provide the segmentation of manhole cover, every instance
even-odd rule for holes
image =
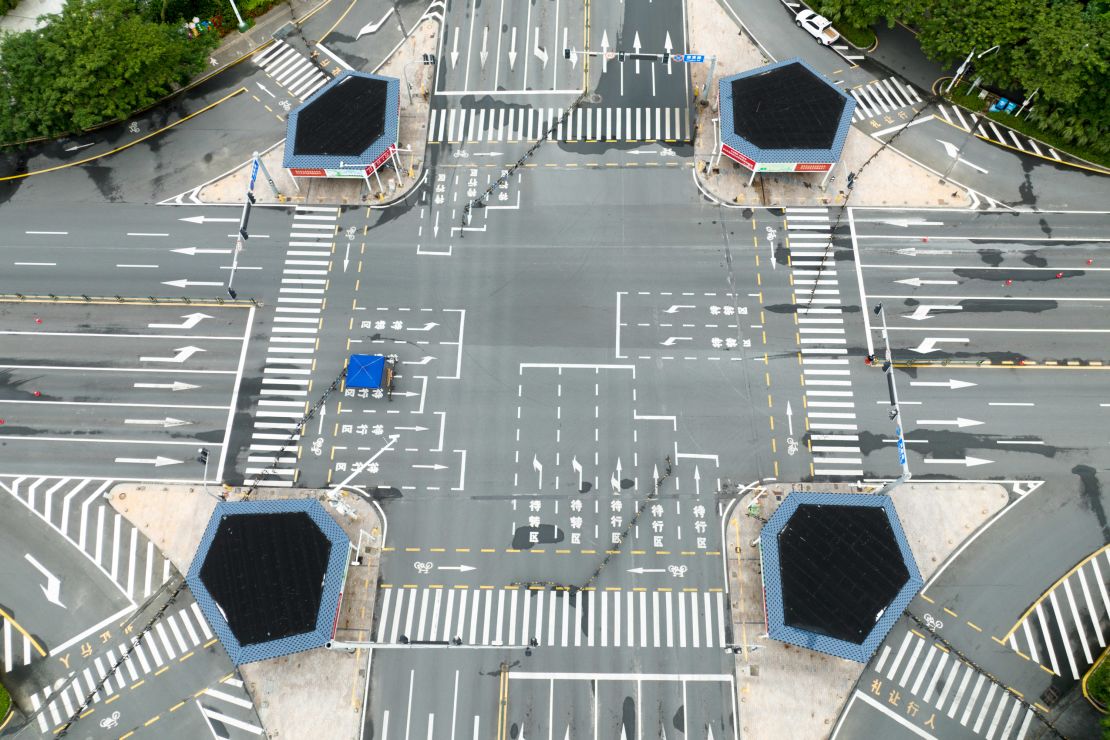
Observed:
[[[602,100],[602,96],[597,93],[593,93],[588,96],[587,101],[592,104],[599,104]]]

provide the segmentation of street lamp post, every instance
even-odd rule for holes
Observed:
[[[241,32],[245,32],[248,28],[248,24],[244,20],[234,0],[229,0],[230,3],[238,22],[238,30]]]
[[[880,303],[875,306],[874,311],[882,320],[882,335],[884,340],[885,350],[883,369],[887,379],[890,406],[889,415],[895,426],[899,459],[902,469],[902,474],[895,479],[883,486],[879,493],[886,494],[899,484],[910,480],[912,476],[908,464],[905,441],[901,424],[900,410],[895,379],[887,325],[883,305]]]
[[[965,72],[973,57],[978,60],[989,54],[996,52],[1000,49],[1000,45],[996,45],[977,55],[976,56],[974,47],[960,66],[950,82],[945,89],[945,93],[950,92],[955,85],[961,80]]]

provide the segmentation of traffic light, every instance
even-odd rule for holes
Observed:
[[[197,460],[202,464],[207,464],[209,454],[207,448],[198,448],[198,456]]]

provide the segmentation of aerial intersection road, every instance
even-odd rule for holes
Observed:
[[[362,722],[365,737],[738,738],[743,709],[737,702],[721,528],[726,513],[750,483],[886,481],[900,473],[883,372],[863,360],[886,346],[873,307],[884,304],[911,470],[917,478],[999,480],[1011,491],[1011,505],[926,587],[866,669],[857,691],[897,690],[938,711],[935,737],[1036,737],[1046,718],[1068,724],[1065,697],[1105,642],[1108,525],[1099,477],[1106,468],[1106,349],[1105,212],[1013,209],[1108,202],[1106,181],[971,142],[961,155],[985,169],[971,186],[1010,207],[991,210],[835,208],[739,209],[704,200],[692,185],[688,75],[676,65],[601,60],[585,50],[685,47],[685,17],[665,3],[637,16],[621,6],[594,6],[587,25],[579,6],[447,3],[430,117],[427,179],[408,199],[386,208],[311,206],[256,209],[234,279],[239,300],[227,299],[237,220],[223,208],[166,203],[250,155],[241,130],[227,128],[249,108],[276,141],[284,127],[240,94],[215,110],[222,149],[213,162],[157,175],[134,147],[109,158],[88,183],[63,170],[8,186],[0,231],[0,496],[5,503],[3,626],[3,664],[37,712],[18,736],[52,736],[127,641],[120,625],[139,604],[164,597],[175,577],[162,555],[102,499],[114,481],[149,480],[325,488],[369,463],[349,485],[380,503],[389,521]],[[172,737],[254,737],[261,730],[241,685],[189,599],[180,599],[146,652],[115,677],[78,730],[86,737],[117,737],[131,727]],[[850,82],[865,105],[856,125],[922,102],[843,56],[807,43],[804,54]],[[315,408],[354,352],[395,356],[396,380],[391,398],[339,388]],[[837,737],[893,736],[903,728],[862,698],[847,709]],[[466,223],[461,209],[546,132],[550,140]],[[264,61],[209,84],[263,85],[282,95]],[[917,642],[924,614],[964,662],[938,657]],[[579,93],[588,63],[597,97],[560,121]],[[199,141],[186,123],[166,142],[174,153]],[[177,715],[179,696],[207,692],[198,712]],[[365,17],[327,44],[346,54]],[[77,688],[55,688],[72,672]]]

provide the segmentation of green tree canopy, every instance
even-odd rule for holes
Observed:
[[[63,11],[40,29],[7,35],[0,42],[0,138],[10,142],[41,136],[50,137],[80,131],[102,122],[125,118],[157,101],[202,68],[211,42],[207,38],[190,39],[176,27],[145,20],[132,0],[68,0]]]

